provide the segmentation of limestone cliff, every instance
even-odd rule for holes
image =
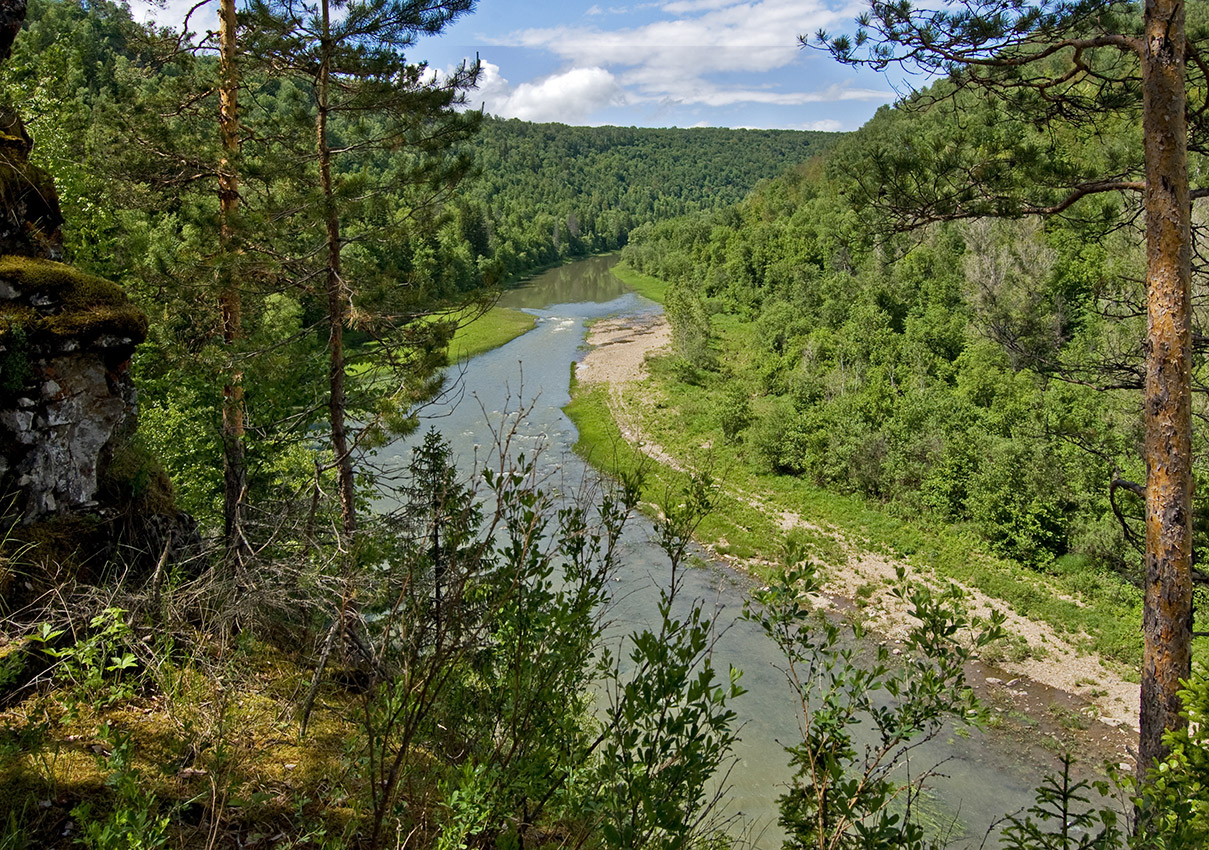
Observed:
[[[98,488],[98,470],[104,466],[115,442],[134,428],[135,392],[128,373],[131,354],[146,335],[146,319],[116,285],[47,259],[11,255],[0,257],[0,494],[12,494],[26,522],[64,511],[91,507]]]

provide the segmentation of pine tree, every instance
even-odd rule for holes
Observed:
[[[239,202],[239,182],[238,161],[240,145],[238,103],[238,33],[235,0],[219,0],[219,124],[222,154],[218,167],[219,225],[219,311],[224,343],[231,358],[243,336],[241,283],[234,278],[234,255],[238,251],[235,224]],[[224,456],[224,534],[226,557],[238,576],[249,552],[244,526],[244,504],[247,488],[243,368],[236,361],[227,367],[223,390],[222,437]]]
[[[430,73],[426,65],[409,62],[404,53],[423,35],[433,35],[473,8],[473,0],[321,0],[312,4],[296,0],[252,0],[247,7],[249,54],[261,58],[268,73],[288,77],[305,88],[314,106],[309,118],[318,191],[318,224],[322,229],[322,269],[306,268],[306,261],[297,264],[302,278],[312,275],[321,281],[328,335],[328,375],[327,406],[334,467],[337,474],[343,532],[352,533],[357,527],[353,454],[358,440],[348,425],[349,395],[345,331],[352,323],[369,324],[379,305],[359,299],[372,282],[355,278],[346,267],[346,248],[353,242],[364,244],[421,217],[441,202],[468,168],[466,159],[449,154],[452,146],[473,131],[477,115],[455,111],[477,76],[477,66],[464,66],[446,77]],[[381,195],[388,180],[395,192],[410,187],[404,207],[381,211],[376,223],[354,218]],[[360,167],[371,161],[382,167],[376,180]]]

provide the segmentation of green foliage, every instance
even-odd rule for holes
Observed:
[[[705,389],[715,410],[726,412],[743,388],[750,394],[754,422],[745,433],[743,458],[754,469],[799,476],[830,490],[871,498],[906,516],[921,514],[976,530],[989,549],[1045,572],[1068,553],[1084,557],[1091,573],[1112,569],[1134,581],[1137,559],[1108,502],[1107,485],[1115,475],[1138,480],[1141,415],[1131,390],[1096,391],[1098,385],[1129,387],[1139,379],[1134,343],[1144,330],[1132,313],[1112,322],[1103,315],[1135,301],[1141,245],[1127,230],[1104,233],[1096,222],[1121,210],[1089,201],[1086,218],[1033,223],[1008,221],[934,225],[907,238],[891,236],[874,245],[875,220],[852,201],[853,182],[868,159],[922,134],[941,143],[952,127],[915,110],[887,110],[820,158],[763,185],[733,208],[699,213],[637,229],[622,257],[631,269],[668,281],[668,312],[677,344],[675,377]],[[724,440],[740,423],[717,421]]]
[[[1142,846],[1164,849],[1203,847],[1209,840],[1209,728],[1205,725],[1209,717],[1209,679],[1203,667],[1197,666],[1181,694],[1183,709],[1188,725],[1165,734],[1164,742],[1170,751],[1169,756],[1150,771],[1139,804],[1139,821],[1143,833],[1151,843]]]
[[[436,844],[437,850],[465,850],[469,847],[467,840],[485,830],[491,824],[492,812],[488,797],[494,778],[488,775],[487,766],[467,763],[458,774],[441,789],[448,813]]]
[[[658,630],[645,629],[630,636],[630,671],[623,675],[620,666],[605,656],[601,664],[611,684],[605,741],[593,779],[600,789],[592,807],[601,816],[601,828],[606,847],[628,850],[641,847],[678,848],[688,846],[711,827],[709,819],[719,800],[706,798],[707,785],[724,764],[737,737],[736,715],[728,703],[743,694],[739,671],[731,667],[728,679],[720,681],[712,662],[713,624],[703,613],[700,601],[694,601],[686,616],[678,617],[673,613],[688,544],[695,529],[713,505],[713,487],[708,478],[694,477],[685,490],[683,503],[664,506],[664,516],[657,526],[661,545],[671,561],[671,583],[660,589]]]
[[[108,706],[133,695],[139,668],[137,657],[129,647],[133,634],[126,620],[126,611],[112,606],[93,617],[88,625],[88,632],[73,643],[61,648],[54,646],[55,641],[66,633],[45,623],[31,638],[42,646],[42,652],[56,660],[55,677],[66,686],[72,705],[95,703]]]
[[[1116,850],[1122,846],[1125,836],[1118,822],[1120,818],[1116,810],[1110,806],[1094,808],[1089,805],[1088,794],[1094,790],[1102,797],[1109,793],[1109,782],[1097,782],[1094,787],[1086,781],[1074,781],[1071,776],[1072,756],[1065,754],[1061,758],[1062,772],[1060,776],[1048,776],[1037,789],[1035,801],[1023,818],[1011,814],[1001,835],[999,846],[1005,850]]]
[[[110,810],[102,816],[94,815],[95,805],[90,802],[81,803],[71,811],[82,831],[76,842],[92,850],[156,850],[169,846],[169,816],[159,813],[157,800],[147,791],[139,771],[133,767],[133,741],[129,734],[121,734],[104,725],[96,731],[102,749],[97,759],[106,776],[105,784],[114,792]]]
[[[1073,506],[1064,502],[1062,481],[1047,457],[1039,455],[1037,448],[1018,441],[998,440],[988,437],[982,446],[986,456],[966,482],[965,506],[972,520],[980,525],[996,552],[1026,564],[1045,565],[1056,555],[1063,554],[1068,536],[1067,522]]]
[[[712,333],[710,319],[700,295],[690,285],[670,286],[666,295],[665,310],[672,329],[672,348],[684,379],[691,382],[697,371],[712,368],[715,362],[711,345]]]
[[[938,595],[922,586],[909,586],[900,569],[898,595],[909,603],[917,623],[909,634],[902,663],[893,660],[884,646],[879,646],[871,665],[857,661],[856,646],[842,638],[841,627],[820,615],[812,615],[805,595],[818,590],[819,582],[812,567],[795,563],[756,594],[745,615],[759,623],[786,658],[786,674],[800,707],[803,741],[787,747],[795,773],[790,791],[781,798],[781,823],[789,834],[787,848],[850,848],[854,850],[942,847],[943,839],[928,835],[915,816],[920,793],[934,770],[913,764],[909,780],[901,780],[895,771],[920,743],[936,736],[947,721],[970,722],[980,711],[966,682],[963,667],[976,651],[1001,635],[1002,615],[994,615],[989,623],[970,619],[959,612],[960,593],[955,588]],[[851,636],[859,641],[863,631],[854,624]]]
[[[738,440],[742,432],[748,428],[752,420],[752,413],[748,394],[742,386],[736,384],[727,390],[722,400],[722,407],[719,413],[719,423],[724,437],[732,442]]]
[[[23,325],[18,323],[8,324],[4,331],[4,351],[0,353],[0,393],[15,394],[24,389],[32,374],[28,356],[28,336]]]
[[[440,788],[435,845],[442,847],[525,844],[551,824],[602,835],[609,847],[681,846],[699,831],[712,805],[704,789],[734,740],[733,715],[725,703],[742,689],[718,684],[709,657],[711,626],[695,602],[684,619],[672,615],[677,581],[664,591],[662,624],[630,636],[632,669],[623,669],[604,646],[601,613],[616,562],[621,532],[640,492],[634,481],[606,489],[593,504],[559,498],[537,486],[534,460],[518,457],[484,469],[485,501],[459,480],[444,439],[432,430],[415,449],[403,506],[369,557],[383,557],[376,615],[363,625],[377,665],[360,716],[364,744],[358,762],[369,786],[375,841],[396,829],[421,829],[407,789],[420,778]],[[709,499],[700,487],[684,507],[671,507],[662,538],[674,565],[683,561],[691,527]],[[603,681],[609,704],[596,719],[588,694],[593,681]]]
[[[734,130],[720,128],[656,129],[613,127],[574,127],[487,118],[476,143],[480,173],[468,188],[466,206],[459,211],[461,227],[491,282],[519,276],[567,258],[622,248],[633,230],[655,221],[736,202],[762,179],[773,177],[831,144],[838,135],[818,132]]]

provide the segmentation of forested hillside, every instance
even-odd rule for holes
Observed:
[[[818,132],[741,130],[719,128],[659,129],[570,127],[554,124],[541,125],[487,118],[475,143],[479,172],[466,189],[471,204],[465,214],[484,216],[482,226],[495,236],[489,246],[495,269],[504,276],[522,274],[536,265],[597,251],[620,249],[634,226],[704,209],[713,209],[737,202],[761,180],[775,176],[833,143],[839,135]]]
[[[1007,439],[994,453],[955,460],[956,436],[925,426],[945,448],[915,446],[892,433],[904,420],[894,403],[899,375],[890,374],[889,404],[849,412],[858,445],[831,445],[855,486],[876,496],[940,492],[939,514],[976,523],[986,539],[1025,560],[1062,554],[1088,555],[1100,566],[1114,559],[1083,532],[1108,510],[1092,506],[1054,439],[1072,442],[1099,461],[1109,494],[1142,500],[1145,532],[1110,498],[1124,540],[1143,554],[1139,585],[1143,593],[1139,760],[1148,764],[1170,753],[1163,735],[1186,727],[1180,691],[1193,672],[1196,585],[1206,578],[1195,565],[1198,547],[1197,451],[1195,391],[1202,391],[1198,305],[1204,292],[1202,175],[1207,138],[1208,66],[1201,55],[1209,25],[1204,6],[1159,0],[1142,4],[1111,2],[1075,5],[975,3],[952,8],[873,3],[852,32],[801,38],[847,66],[934,74],[939,80],[868,123],[861,141],[835,155],[836,171],[853,206],[875,214],[865,220],[875,234],[914,233],[934,244],[938,225],[973,222],[956,236],[965,274],[959,292],[986,336],[1001,345],[1012,371],[1062,379],[1113,394],[1129,389],[1144,395],[1133,448],[1144,462],[1144,475],[1120,474],[1127,462],[1108,436],[1131,430],[1112,419],[1120,410],[1118,398],[1076,414],[1083,398],[1047,407],[1055,392],[1042,384],[1031,408],[1043,411],[1040,419],[1017,415],[1047,450],[1033,462],[1012,460],[1022,477],[994,467],[1018,451],[1024,433],[985,422],[958,429],[980,435],[980,444]],[[890,294],[867,324],[886,321],[892,334],[910,339],[912,308],[926,317],[929,303]],[[782,445],[764,454],[787,469],[837,480],[815,447]],[[1027,218],[1046,221],[1046,234],[1035,240],[1020,232],[987,241],[977,226]],[[956,462],[968,471],[969,491],[949,494],[934,472]],[[809,392],[797,404],[826,427],[841,424]],[[988,475],[1001,485],[988,505],[978,494],[979,479]],[[857,352],[858,364],[899,371],[870,352]],[[855,277],[887,278],[856,255]],[[961,390],[963,357],[973,347],[959,344],[953,386]],[[1105,259],[1070,250],[1071,241],[1106,250]],[[849,395],[844,354],[840,351],[840,397]],[[701,313],[689,296],[676,305],[681,314]],[[689,320],[699,341],[707,327],[699,315]],[[961,418],[968,408],[956,397],[951,408]],[[1059,471],[1037,487],[1046,468]],[[987,404],[1010,408],[1011,397]]]
[[[1134,214],[1118,197],[1090,197],[1061,216],[1044,220],[983,218],[898,233],[871,205],[859,203],[873,160],[896,157],[910,138],[939,150],[953,131],[932,113],[885,108],[865,127],[827,154],[763,186],[735,207],[638,228],[623,255],[629,266],[673,282],[667,298],[682,379],[743,398],[752,415],[731,430],[752,463],[884,502],[907,515],[924,512],[945,522],[971,524],[996,551],[1044,570],[1111,570],[1138,582],[1139,554],[1126,535],[1140,533],[1140,505],[1131,492],[1115,492],[1120,519],[1110,505],[1110,483],[1145,478],[1140,459],[1141,424],[1142,248],[1137,232],[1119,224]],[[975,127],[994,123],[985,104],[963,101],[961,108]],[[1085,156],[1103,153],[1089,140]]]

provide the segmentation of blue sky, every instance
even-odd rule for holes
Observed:
[[[440,71],[477,55],[484,65],[478,90],[470,93],[471,103],[499,116],[582,125],[705,126],[838,130],[856,129],[895,94],[889,82],[878,74],[839,66],[821,51],[800,48],[796,37],[819,30],[851,31],[853,18],[864,8],[863,0],[512,0],[479,0],[476,11],[458,20],[441,35],[421,41],[412,55]],[[171,12],[158,15],[166,24]]]
[[[493,114],[535,121],[646,126],[711,126],[843,130],[855,129],[895,95],[889,83],[877,74],[841,67],[820,51],[800,48],[796,37],[819,29],[846,30],[865,5],[861,0],[612,0],[480,0],[476,12],[459,20],[441,36],[418,44],[418,53],[439,69],[478,55],[485,69],[479,88],[470,98]]]

